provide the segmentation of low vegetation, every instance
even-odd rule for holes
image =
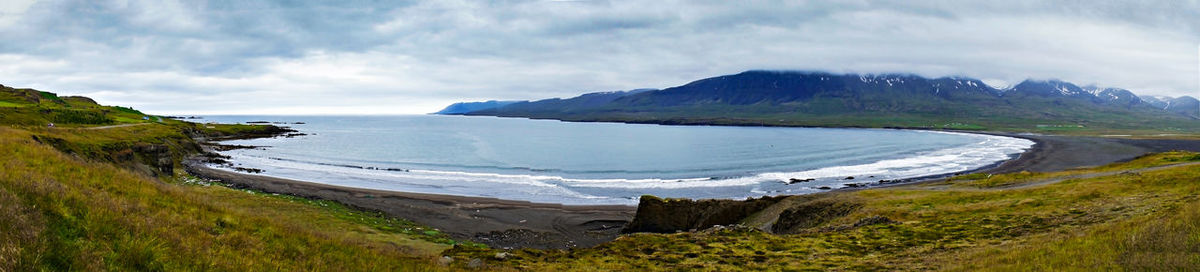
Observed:
[[[106,163],[91,161],[64,154],[50,146],[34,141],[31,133],[0,127],[0,150],[7,150],[0,160],[0,197],[0,228],[8,228],[0,232],[0,270],[50,269],[57,270],[290,270],[299,268],[325,270],[356,268],[367,270],[425,270],[436,253],[448,246],[406,233],[413,230],[411,223],[350,210],[335,204],[272,196],[215,186],[198,186],[183,182],[155,179]]]
[[[197,124],[145,115],[133,109],[101,106],[86,98],[4,87],[0,91],[0,197],[0,271],[61,270],[171,271],[180,270],[322,270],[419,271],[448,269],[437,262],[446,254],[456,260],[449,269],[462,269],[473,264],[484,270],[696,270],[719,271],[744,270],[1000,270],[1144,270],[1165,271],[1194,270],[1200,263],[1200,153],[1166,152],[1108,166],[1052,173],[972,174],[920,185],[787,197],[751,207],[761,210],[740,220],[721,217],[719,221],[737,223],[689,232],[658,234],[636,232],[596,247],[567,250],[499,250],[453,240],[428,227],[326,201],[231,188],[185,174],[178,160],[200,150],[194,139],[279,134],[283,130],[275,126]],[[978,129],[988,122],[956,123],[947,121],[939,124],[960,129]]]
[[[101,106],[85,98],[59,97],[50,93],[8,88],[0,91],[0,125],[0,196],[0,271],[62,270],[165,271],[220,270],[231,271],[327,270],[416,271],[441,270],[434,262],[441,252],[457,242],[438,232],[406,221],[354,209],[336,203],[229,188],[185,174],[178,165],[183,156],[200,151],[192,137],[219,137],[237,134],[276,133],[279,127],[240,125],[200,125],[142,115],[134,109]]]
[[[831,193],[818,199],[827,207],[848,207],[831,212],[811,208],[814,200],[780,201],[778,211],[809,205],[811,222],[822,222],[787,234],[772,234],[769,227],[724,226],[700,231],[669,234],[632,234],[594,248],[563,251],[519,250],[496,264],[527,270],[567,270],[583,268],[598,270],[696,270],[725,271],[742,269],[799,271],[808,270],[1024,270],[1045,271],[1074,270],[1137,270],[1178,271],[1200,267],[1200,230],[1195,221],[1200,217],[1200,154],[1176,152],[1148,156],[1126,163],[1060,173],[1018,173],[998,175],[968,175],[942,182],[913,186]],[[497,250],[457,248],[450,251],[460,258],[481,258],[497,254]],[[759,226],[756,216],[750,216],[742,224]]]

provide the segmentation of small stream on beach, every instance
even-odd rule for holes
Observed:
[[[227,141],[223,144],[257,146],[261,148],[223,151],[237,167],[260,169],[262,175],[353,187],[410,192],[485,197],[548,203],[636,205],[638,197],[645,194],[670,197],[737,199],[770,195],[815,193],[832,189],[973,170],[1013,158],[1034,145],[1030,140],[997,136],[912,130],[757,127],[689,126],[604,123],[578,123],[510,118],[421,115],[398,116],[207,116],[192,122],[244,123],[255,121],[282,122],[308,136]]]

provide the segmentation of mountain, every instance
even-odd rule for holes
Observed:
[[[1083,87],[1084,90],[1098,98],[1099,100],[1111,105],[1126,107],[1154,107],[1129,90],[1117,88],[1102,88],[1094,86]]]
[[[655,89],[637,89],[627,91],[597,92],[584,94],[574,98],[566,99],[554,98],[528,102],[515,103],[508,106],[502,107],[504,111],[527,112],[541,112],[547,110],[554,112],[578,112],[591,110],[608,105],[617,99],[631,95],[639,94],[647,92],[658,91]],[[494,108],[477,112],[484,112],[498,110],[501,108]]]
[[[1145,102],[1130,91],[1117,88],[1082,87],[1059,80],[1027,80],[1004,90],[994,88],[977,79],[958,77],[927,78],[908,74],[865,75],[794,71],[748,71],[742,73],[702,79],[677,87],[636,92],[593,93],[566,99],[548,99],[468,112],[463,114],[552,119],[572,121],[609,121],[672,124],[760,125],[940,128],[979,128],[1015,130],[1040,130],[1044,128],[1072,127],[1122,129],[1177,129],[1181,126],[1200,131],[1200,123],[1186,111],[1167,111]]]
[[[1189,96],[1183,96],[1165,101],[1166,104],[1164,108],[1167,111],[1198,118],[1200,118],[1200,100]]]
[[[435,113],[444,115],[461,114],[477,111],[497,108],[520,102],[526,102],[524,101],[502,101],[491,100],[483,102],[463,102],[455,103]]]
[[[1138,97],[1144,102],[1148,104],[1153,107],[1160,109],[1165,109],[1167,105],[1166,99],[1167,101],[1173,98],[1162,96],[1155,96],[1143,95]]]
[[[1070,83],[1057,80],[1037,81],[1039,80],[1027,80],[1013,87],[1011,91],[1005,93],[1004,96],[1013,96],[1018,95],[1046,97],[1050,98],[1065,97],[1091,101],[1092,102],[1098,102],[1102,101],[1093,94],[1086,91],[1082,88]]]
[[[908,107],[923,108],[926,103],[912,99],[894,99],[900,97],[957,100],[968,100],[995,95],[997,91],[978,80],[951,78],[927,79],[912,75],[891,74],[887,75],[836,75],[824,73],[805,73],[762,71],[751,71],[743,73],[700,80],[681,86],[628,97],[618,102],[632,105],[673,106],[715,104],[743,105],[768,104],[784,104],[836,98],[849,98],[864,102],[860,105],[848,105],[852,108],[885,108],[898,109]],[[883,102],[877,106],[869,102]]]

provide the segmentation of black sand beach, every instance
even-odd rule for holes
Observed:
[[[241,173],[208,167],[198,157],[185,161],[187,171],[199,177],[218,180],[236,186],[269,192],[336,201],[362,209],[373,210],[436,228],[458,239],[466,239],[500,248],[555,248],[588,247],[616,238],[621,229],[634,217],[636,206],[573,206],[484,198],[385,191],[337,186]],[[1045,172],[1095,166],[1130,160],[1148,153],[1178,150],[1200,151],[1200,141],[1164,139],[1133,139],[993,133],[988,134],[1030,139],[1038,144],[1017,158],[987,169],[980,169],[975,172],[1000,173],[1025,171]]]
[[[1098,166],[1131,160],[1145,154],[1179,150],[1192,151],[1200,151],[1200,141],[1192,140],[1164,139],[1134,139],[1093,137],[993,133],[986,134],[1023,138],[1035,141],[1036,145],[1016,159],[1005,162],[994,168],[977,171],[987,173],[1005,173],[1025,171],[1036,172],[1051,172],[1078,168]]]
[[[618,234],[620,230],[634,216],[635,206],[571,206],[485,198],[386,191],[338,186],[242,173],[208,167],[198,160],[190,159],[185,163],[187,171],[196,176],[217,180],[239,187],[275,193],[335,201],[358,208],[383,212],[388,215],[406,219],[435,228],[457,239],[470,240],[501,248],[564,248],[580,246],[586,247],[610,240]]]

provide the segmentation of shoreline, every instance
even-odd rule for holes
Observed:
[[[1028,148],[1021,150],[1008,150],[1022,153],[1002,153],[1003,157],[992,156],[994,161],[974,165],[969,168],[949,169],[911,175],[876,178],[870,175],[856,173],[851,170],[841,170],[842,176],[820,176],[823,181],[830,184],[810,185],[811,192],[784,192],[796,187],[776,188],[767,192],[749,192],[743,196],[724,197],[717,195],[714,199],[740,199],[750,197],[775,196],[791,194],[808,194],[850,188],[874,187],[884,184],[892,185],[946,177],[995,168],[1018,158],[1025,158],[1024,154],[1039,144],[1039,140],[1027,137],[966,131],[863,128],[844,128],[852,130],[862,130],[926,132],[932,134],[956,134],[963,136],[1007,137],[1009,142],[1017,139],[1030,140]],[[517,195],[505,196],[480,194],[471,192],[453,192],[433,190],[422,190],[391,186],[381,186],[342,184],[335,179],[331,183],[311,180],[303,175],[264,175],[278,178],[325,184],[338,184],[345,187],[397,192],[498,199],[575,206],[603,206],[608,205],[637,206],[637,197],[648,192],[634,189],[628,191],[634,194],[614,199],[633,199],[632,202],[618,201],[594,202],[561,200],[556,198],[524,198]],[[782,174],[793,177],[789,183],[787,179],[779,180],[787,185],[791,185],[814,179],[796,181],[805,175],[801,173],[788,173],[839,167],[867,165],[872,163],[868,161],[852,165],[829,165],[812,169],[790,170],[776,170],[781,172],[752,173],[738,176],[708,176],[673,178],[643,177],[630,179],[644,178],[667,183],[686,180],[691,181],[731,180],[752,177],[762,174]],[[365,166],[351,162],[334,162],[324,163],[317,162],[313,164],[370,170],[380,170],[409,172],[409,169],[372,166]],[[228,139],[210,139],[210,145],[216,146],[216,151],[227,151],[237,149],[263,149],[270,146],[249,146],[220,144]],[[253,174],[262,173],[263,169],[236,167],[223,160],[211,166],[220,169],[230,169],[234,172]],[[896,158],[901,159],[923,158],[918,154],[907,154],[912,156]],[[267,169],[271,163],[261,162],[261,166],[246,166]],[[851,176],[860,178],[852,182],[849,177],[843,182],[840,177]],[[270,157],[275,160],[290,161],[296,160]],[[759,180],[764,184],[773,179],[769,177],[765,180]],[[468,170],[439,170],[443,171],[470,171]],[[712,185],[716,186],[743,186],[741,185]],[[496,175],[521,175],[509,173]],[[534,173],[529,175],[554,175]],[[486,172],[477,172],[485,174],[493,174]],[[411,171],[422,171],[420,168]],[[623,178],[613,177],[618,180]]]
[[[186,171],[196,176],[229,184],[236,188],[248,188],[267,192],[334,201],[356,208],[381,212],[387,215],[405,219],[437,229],[459,240],[470,240],[498,248],[557,248],[588,247],[615,239],[636,214],[636,206],[614,205],[569,205],[491,198],[392,191],[349,187],[244,173],[210,167],[203,162],[201,156],[194,156],[185,160],[184,167]],[[837,188],[825,192],[834,192],[900,186],[940,180],[956,175],[974,173],[1046,172],[1101,165],[1133,159],[1148,153],[1176,150],[1200,151],[1200,141],[1153,139],[1129,139],[946,130],[930,130],[936,131],[1019,138],[1033,141],[1035,145],[1013,158],[971,170],[902,179],[884,183],[857,183],[863,186]],[[209,146],[221,144],[203,140],[206,152],[212,152]]]
[[[864,186],[855,188],[851,187],[835,189],[834,191],[863,190],[867,189],[891,187],[911,185],[945,180],[954,176],[979,173],[987,173],[992,174],[1024,171],[1019,165],[1030,164],[1035,154],[1046,152],[1046,141],[1036,135],[1021,135],[1013,133],[991,132],[964,131],[944,130],[931,130],[934,131],[951,132],[1016,138],[1028,140],[1034,142],[1027,151],[1017,154],[1016,158],[1011,158],[980,167],[968,170],[896,180],[889,182]]]
[[[879,183],[856,188],[852,187],[844,188],[839,189],[865,189],[896,186],[912,184],[945,179],[953,176],[977,173],[996,173],[1017,172],[1012,170],[1011,167],[1031,158],[1030,154],[1044,152],[1045,141],[1039,138],[1022,135],[993,132],[960,131],[954,130],[934,130],[912,129],[913,130],[946,132],[1006,137],[1029,140],[1035,143],[1026,150],[1018,154],[1015,158],[1011,158],[968,170],[908,178]]]
[[[637,207],[620,205],[599,205],[583,206],[552,204],[489,198],[403,192],[356,188],[242,173],[209,167],[197,157],[185,159],[184,166],[186,171],[195,176],[228,184],[236,188],[244,188],[302,197],[334,201],[356,208],[381,212],[388,215],[408,220],[437,229],[458,240],[469,240],[500,248],[555,248],[588,247],[614,239],[635,214]]]

